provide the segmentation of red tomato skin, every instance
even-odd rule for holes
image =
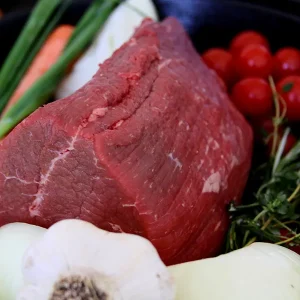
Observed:
[[[209,68],[213,69],[225,83],[228,86],[230,86],[234,80],[235,76],[234,73],[233,58],[231,54],[227,51],[223,49],[219,48],[212,48],[203,53],[202,58]]]
[[[287,117],[289,121],[300,121],[300,76],[294,75],[283,78],[280,82],[279,81],[276,87],[277,88],[277,92],[281,95],[286,104],[287,111],[286,113],[286,117]],[[285,87],[289,84],[293,84],[289,91],[284,91]]]
[[[249,77],[255,77],[266,78],[272,74],[273,65],[272,64],[272,57],[268,49],[261,45],[249,45],[244,47],[240,54],[234,57],[234,62],[235,70],[239,78],[241,79]]]
[[[300,75],[300,52],[298,49],[290,47],[286,47],[281,49],[276,52],[273,58],[273,76],[276,81],[277,81],[285,77],[292,75]]]
[[[272,110],[273,105],[272,98],[272,92],[270,87],[266,80],[259,78],[247,78],[240,81],[233,86],[231,98],[233,102],[236,106],[244,115],[252,117],[260,116],[269,114]]]
[[[265,46],[268,50],[269,48],[269,44],[267,39],[261,34],[255,31],[250,30],[248,31],[244,31],[236,35],[232,40],[230,44],[230,51],[234,57],[235,56],[238,55],[244,47],[252,44],[256,45],[260,45]]]

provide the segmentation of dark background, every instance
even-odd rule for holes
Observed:
[[[241,2],[245,3],[247,2],[253,4],[258,4],[262,6],[271,7],[278,9],[282,11],[294,13],[298,13],[300,16],[300,0],[220,0],[217,2]],[[31,7],[37,0],[0,0],[0,6],[4,12],[8,12],[12,10],[19,9],[27,9]],[[163,0],[159,2],[169,3],[174,2],[191,3],[201,2],[201,0]],[[74,0],[75,3],[78,0]],[[85,0],[88,2],[91,0]],[[211,0],[207,0],[208,3]]]
[[[230,40],[234,35],[243,30],[251,29],[259,31],[268,37],[274,51],[283,46],[292,46],[300,48],[300,0],[153,0],[157,7],[161,18],[171,15],[177,17],[185,27],[192,39],[197,50],[201,52],[210,47],[227,47]],[[23,12],[28,12],[36,0],[0,0],[0,8],[4,11],[5,16],[0,27],[0,37],[5,35],[6,43],[0,46],[5,48],[0,50],[1,58],[6,53],[22,27],[28,15]],[[61,21],[66,23],[75,24],[87,6],[93,0],[73,0],[74,4]],[[15,11],[19,11],[14,14],[8,14]]]

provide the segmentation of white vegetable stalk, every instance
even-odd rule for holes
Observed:
[[[97,71],[99,67],[98,65],[107,59],[123,44],[128,41],[133,34],[135,30],[141,23],[145,16],[152,18],[154,20],[158,20],[158,15],[152,0],[127,0],[120,4],[110,16],[103,28],[99,33],[97,38],[91,46],[75,65],[70,75],[68,75],[58,89],[56,95],[58,99],[66,97],[70,95],[89,81]],[[136,8],[139,12],[138,12],[132,8]],[[143,15],[139,13],[141,11]]]
[[[0,299],[7,300],[16,300],[17,291],[22,287],[23,281],[21,269],[22,260],[24,253],[28,247],[45,233],[46,229],[31,225],[20,223],[14,223],[7,225],[0,228]]]
[[[282,300],[300,300],[300,256],[288,249],[277,245],[261,243],[256,243],[250,246],[216,258],[202,260],[169,267],[169,269],[174,278],[176,286],[177,292],[176,300]]]
[[[65,220],[54,225],[35,243],[29,249],[24,256],[23,265],[23,273],[25,285],[16,299],[23,300],[31,300],[35,299],[46,300],[83,299],[112,300],[174,300],[174,290],[170,275],[166,267],[160,259],[156,250],[148,240],[138,236],[122,233],[111,233],[101,230],[89,223],[78,220]]]

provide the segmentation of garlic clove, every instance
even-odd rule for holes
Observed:
[[[41,239],[31,246],[24,256],[23,265],[23,274],[27,285],[19,294],[18,299],[27,300],[32,299],[47,300],[66,299],[64,298],[56,298],[52,295],[60,292],[59,286],[63,284],[70,286],[66,292],[72,291],[77,295],[74,287],[81,286],[82,290],[88,290],[91,284],[96,289],[90,289],[90,293],[105,293],[107,297],[102,299],[127,300],[169,300],[174,299],[174,289],[170,274],[160,259],[156,250],[148,240],[138,236],[122,233],[111,233],[100,229],[87,222],[76,220],[66,220],[55,224],[49,229]]]
[[[35,241],[42,236],[46,229],[32,225],[21,223],[11,223],[0,228],[0,299],[11,300],[15,300],[17,292],[23,285],[23,281],[21,269],[22,259],[24,253],[31,243]]]

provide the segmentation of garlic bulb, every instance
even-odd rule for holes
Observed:
[[[94,42],[82,57],[78,61],[74,66],[72,71],[64,80],[58,89],[56,95],[58,99],[66,97],[72,94],[90,80],[97,71],[99,67],[98,65],[103,62],[112,55],[114,51],[120,47],[124,43],[133,35],[135,28],[139,26],[142,21],[146,16],[158,21],[158,16],[152,0],[126,0],[116,8],[114,12],[110,16]]]
[[[41,239],[31,246],[25,254],[22,266],[25,285],[19,294],[17,300],[31,300],[35,299],[44,300],[80,299],[117,300],[174,300],[174,290],[170,275],[167,268],[160,259],[156,250],[148,240],[138,236],[122,233],[112,233],[101,230],[89,223],[78,220],[66,220],[55,224],[45,233]]]
[[[0,228],[0,299],[11,300],[16,300],[17,291],[22,287],[23,282],[21,269],[22,259],[24,253],[31,243],[35,241],[42,236],[46,230],[40,227],[35,226],[22,223],[11,223]]]
[[[177,295],[176,300],[264,300],[300,300],[300,256],[286,248],[272,244],[256,243],[248,247],[215,258],[202,260],[169,267],[169,269],[174,278],[177,291]]]

